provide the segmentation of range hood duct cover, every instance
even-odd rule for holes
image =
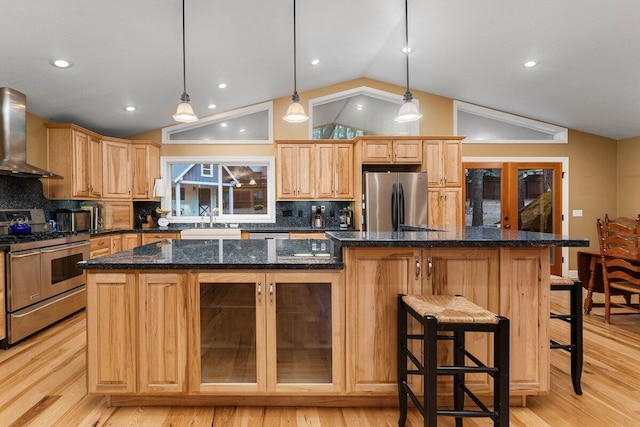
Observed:
[[[26,161],[26,96],[20,92],[9,88],[4,87],[0,89],[0,175],[8,175],[16,177],[31,178],[63,178],[63,177],[29,164]]]

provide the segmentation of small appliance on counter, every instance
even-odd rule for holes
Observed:
[[[311,224],[312,228],[325,228],[326,221],[325,206],[316,205],[312,205],[311,210]]]
[[[353,212],[349,207],[340,210],[340,228],[349,228],[353,227]]]
[[[91,227],[91,212],[87,210],[79,210],[59,209],[55,212],[56,220],[57,231],[90,231]]]

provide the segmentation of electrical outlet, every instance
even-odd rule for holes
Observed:
[[[282,213],[283,217],[291,217],[293,213],[292,210],[288,209],[284,209]]]
[[[298,217],[302,217],[303,216],[303,212],[302,210],[298,210]]]
[[[334,217],[335,216],[335,212],[334,210],[330,210],[330,217]]]

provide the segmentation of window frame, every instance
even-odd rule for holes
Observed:
[[[160,165],[164,191],[161,196],[161,208],[172,212],[172,184],[168,182],[170,175],[169,163],[192,163],[197,164],[208,163],[221,165],[268,166],[267,177],[267,214],[256,215],[242,214],[224,214],[221,210],[215,218],[216,223],[275,223],[276,217],[276,191],[275,156],[258,156],[254,157],[234,156],[161,156]],[[180,224],[197,223],[202,221],[202,216],[174,216],[168,213],[166,216],[170,223]],[[221,206],[224,191],[218,191],[218,205]]]
[[[519,116],[509,113],[503,112],[457,100],[454,100],[453,107],[454,135],[459,135],[458,130],[458,111],[490,119],[499,121],[516,126],[518,126],[553,135],[553,139],[543,140],[476,140],[465,138],[462,142],[467,143],[506,144],[564,144],[568,143],[568,129],[563,127]]]
[[[162,144],[208,144],[212,145],[229,144],[274,144],[273,121],[273,101],[269,101],[262,103],[236,109],[205,117],[200,119],[196,122],[190,123],[182,123],[162,128]],[[227,139],[221,140],[173,140],[169,138],[172,134],[198,128],[203,126],[207,126],[213,123],[220,122],[241,117],[260,112],[267,111],[268,139],[252,140],[231,140]]]

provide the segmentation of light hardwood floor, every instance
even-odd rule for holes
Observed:
[[[105,397],[86,395],[85,356],[85,313],[81,312],[8,350],[0,350],[0,426],[170,426],[174,427],[191,426],[331,426],[397,426],[398,408],[318,408],[212,407],[190,408],[168,407],[107,408]],[[611,325],[604,325],[601,308],[595,308],[591,316],[584,316],[585,360],[582,385],[583,396],[575,396],[571,385],[568,353],[553,350],[551,358],[551,395],[528,398],[526,408],[511,408],[511,424],[515,426],[639,426],[637,415],[640,407],[640,316],[614,316]],[[552,322],[552,335],[567,338],[567,326],[561,322]],[[407,423],[409,427],[422,426],[422,420],[417,411],[412,409]],[[568,306],[564,299],[552,296],[552,309]],[[487,420],[477,421],[465,420],[466,426],[491,425]],[[441,418],[438,425],[453,426],[453,419]]]

